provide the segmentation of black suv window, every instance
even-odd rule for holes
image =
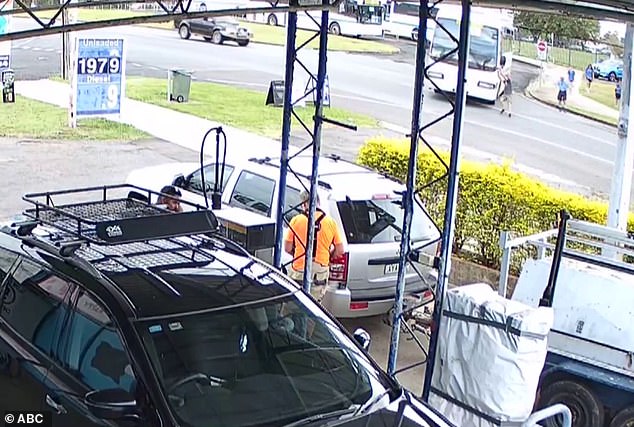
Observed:
[[[100,303],[83,290],[78,290],[72,299],[74,304],[71,319],[66,330],[67,334],[63,349],[58,358],[62,365],[83,384],[91,390],[100,390],[112,388],[120,388],[132,392],[135,384],[135,380],[131,365],[121,338],[110,316]]]
[[[67,312],[67,307],[64,303],[75,285],[53,274],[45,268],[26,259],[22,259],[10,278],[8,278],[4,291],[0,316],[25,339],[33,344],[45,353],[50,355],[54,350],[58,342],[58,336],[54,333],[59,327]]]
[[[213,190],[216,180],[216,166],[215,163],[204,167],[204,174],[208,195]],[[202,193],[203,189],[200,169],[189,176],[186,189],[193,192]],[[224,191],[227,182],[234,170],[235,167],[225,164],[224,175],[222,178],[222,183],[221,192]],[[219,177],[222,172],[222,168],[219,171]]]
[[[242,171],[238,179],[229,202],[230,206],[235,206],[247,209],[257,213],[264,214],[270,217],[274,188],[275,190],[275,181],[246,171]]]

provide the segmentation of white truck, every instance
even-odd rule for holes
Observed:
[[[500,245],[503,250],[503,257],[499,290],[501,295],[505,296],[510,262],[513,249],[521,248],[537,254],[536,258],[529,258],[525,261],[511,299],[533,307],[544,306],[553,308],[554,322],[549,334],[546,360],[541,374],[536,405],[540,409],[560,402],[572,411],[573,427],[625,427],[634,425],[634,264],[630,263],[634,254],[634,240],[626,233],[604,226],[571,219],[567,213],[562,211],[558,228],[532,236],[510,240],[507,233],[502,233]],[[555,417],[546,421],[544,425],[549,427],[562,425]]]

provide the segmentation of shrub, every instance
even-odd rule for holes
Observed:
[[[459,166],[459,187],[456,216],[455,239],[453,245],[454,253],[471,258],[478,263],[491,268],[498,268],[501,255],[499,236],[502,231],[509,231],[516,235],[526,235],[548,230],[556,225],[559,211],[566,208],[575,219],[605,224],[607,217],[607,203],[590,200],[575,194],[554,189],[537,180],[512,170],[510,164],[478,163],[461,159]],[[428,148],[424,146],[419,153],[417,161],[416,190],[432,218],[442,227],[446,195],[447,179],[442,177],[447,169]],[[409,141],[375,138],[367,141],[359,151],[358,162],[404,182],[406,178],[409,155]],[[450,154],[441,152],[439,156],[448,166]],[[627,229],[634,229],[634,215],[630,214]]]

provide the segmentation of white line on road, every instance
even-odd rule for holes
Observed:
[[[465,120],[466,123],[496,131],[502,132],[522,138],[529,139],[543,144],[574,153],[578,155],[590,158],[608,165],[612,165],[613,162],[597,156],[566,146],[555,143],[544,139],[528,135],[524,133],[489,125],[475,121]]]
[[[530,175],[538,177],[544,181],[568,187],[568,188],[584,192],[589,192],[589,188],[558,176],[520,163],[513,162],[512,166],[518,171]],[[504,158],[484,151],[469,147],[462,147],[462,152],[480,161],[501,163]],[[440,137],[432,135],[426,135],[425,138],[430,144],[441,146],[449,149],[451,145],[450,140]],[[380,124],[383,128],[405,135],[410,133],[410,129],[394,124],[381,121]]]

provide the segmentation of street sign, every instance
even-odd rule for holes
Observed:
[[[541,40],[536,44],[538,58],[541,60],[545,60],[547,56],[547,52],[548,48],[546,41]]]
[[[12,44],[10,40],[6,41],[0,42],[0,70],[6,69],[11,66],[11,60],[10,60]],[[0,35],[4,35],[10,32],[11,24],[11,15],[0,15]],[[6,11],[10,10],[14,8],[13,0],[0,0],[0,11]]]
[[[71,101],[71,107],[74,111],[74,117],[121,115],[121,101],[124,97],[125,91],[125,49],[124,38],[80,38],[75,40],[75,56],[73,78],[73,94],[75,99]]]

